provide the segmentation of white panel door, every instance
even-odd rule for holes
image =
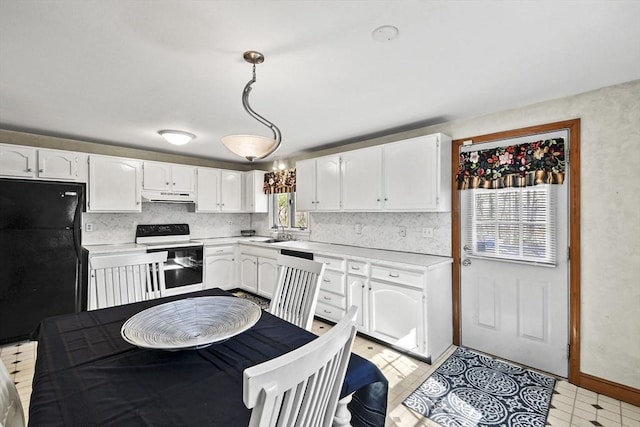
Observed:
[[[36,150],[32,148],[9,145],[4,145],[0,144],[0,176],[33,177],[36,175]]]
[[[382,168],[382,152],[380,147],[374,147],[346,152],[342,154],[342,187],[343,207],[345,211],[376,211],[382,208],[381,180]]]
[[[437,135],[424,136],[386,145],[383,147],[384,181],[384,195],[385,209],[398,210],[436,210],[439,184],[438,180],[440,163],[440,159]]]
[[[296,164],[296,210],[303,211],[311,211],[316,209],[316,160],[314,159],[299,161]]]
[[[195,188],[195,168],[188,166],[180,166],[174,165],[171,167],[172,187],[172,191],[192,192]]]
[[[469,198],[473,196],[473,190],[460,191],[460,219],[462,264],[460,268],[461,298],[461,345],[564,377],[568,377],[568,324],[569,286],[567,252],[568,240],[567,190],[569,186],[567,169],[565,184],[553,186],[557,197],[556,220],[557,250],[555,266],[475,257],[467,255],[474,242],[469,242],[467,231],[469,224]],[[529,137],[509,140],[509,145],[562,136],[568,146],[568,135],[564,131],[542,136],[537,135]],[[474,145],[475,149],[493,148],[497,145],[493,143]]]
[[[335,211],[340,209],[341,199],[340,161],[339,155],[316,158],[316,176],[315,180],[316,194],[316,209],[319,211]]]
[[[215,212],[220,211],[220,172],[218,169],[204,168],[197,168],[197,180],[196,193],[197,197],[196,204],[196,212]]]
[[[79,166],[80,156],[78,153],[65,151],[40,149],[38,152],[38,177],[43,178],[65,180],[79,180]],[[83,159],[86,161],[86,157]]]

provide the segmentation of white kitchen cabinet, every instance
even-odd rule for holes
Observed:
[[[242,177],[241,172],[237,171],[206,168],[197,168],[196,203],[196,212],[237,212],[241,211],[242,191]]]
[[[86,182],[87,154],[60,150],[28,147],[0,144],[0,176],[68,181]]]
[[[240,284],[243,289],[270,299],[275,291],[278,275],[278,269],[277,260],[278,250],[245,246],[241,246],[240,253]]]
[[[377,211],[382,209],[383,205],[381,184],[382,164],[382,152],[380,147],[370,147],[372,148],[361,149],[348,152],[342,154],[342,206],[345,211]]]
[[[442,134],[432,134],[383,145],[383,175],[384,206],[385,210],[404,211],[450,211],[451,161],[451,138]]]
[[[325,271],[321,282],[316,309],[316,315],[323,318],[336,322],[340,321],[345,314],[347,307],[346,300],[345,283],[346,275],[344,270],[346,261],[342,258],[325,255],[315,255],[314,260],[325,264]]]
[[[369,304],[368,333],[374,337],[404,349],[418,353],[424,353],[425,336],[424,331],[424,309],[422,288],[414,289],[402,286],[392,282],[386,282],[370,279],[369,284]]]
[[[143,165],[143,190],[165,191],[180,192],[193,192],[195,189],[195,167],[166,163],[145,161]]]
[[[58,150],[44,149],[37,149],[38,165],[37,176],[42,179],[61,180],[77,181],[86,182],[86,177],[87,155],[82,153]]]
[[[332,155],[297,162],[296,167],[296,209],[302,211],[337,211],[341,209],[341,159],[340,155]]]
[[[215,246],[211,247],[205,247],[204,252],[205,263],[204,276],[204,288],[209,289],[218,287],[227,290],[232,289],[236,287],[235,276],[236,267],[235,258],[235,250],[234,246]]]
[[[0,144],[0,175],[4,176],[32,178],[36,176],[36,149],[31,147],[26,147],[2,144]]]
[[[242,173],[242,211],[254,213],[268,213],[268,196],[264,192],[263,187],[265,171],[254,170]]]
[[[141,161],[137,160],[107,156],[90,155],[89,159],[88,212],[141,212],[142,165]]]
[[[343,209],[348,211],[450,211],[451,207],[451,176],[451,137],[438,133],[368,148],[356,150],[342,154],[342,179]]]

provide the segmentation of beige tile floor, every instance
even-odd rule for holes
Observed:
[[[375,363],[389,381],[388,412],[386,427],[431,427],[439,425],[403,406],[402,401],[428,377],[454,350],[453,347],[432,365],[427,364],[383,345],[358,336],[355,341],[353,351]],[[613,427],[640,427],[640,408],[620,401],[579,388],[565,381],[557,381],[547,424],[553,427],[592,427],[596,426]],[[0,357],[13,377],[20,395],[26,415],[28,411],[32,380],[35,364],[37,342],[26,342],[0,347]],[[319,335],[327,331],[332,326],[316,320],[312,330]]]

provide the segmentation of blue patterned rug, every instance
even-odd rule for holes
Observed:
[[[554,378],[507,363],[460,347],[417,389],[403,401],[405,406],[446,427],[478,427],[491,426],[514,427],[544,427],[548,413],[555,382]]]

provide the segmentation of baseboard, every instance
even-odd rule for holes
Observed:
[[[632,387],[627,386],[583,373],[580,373],[579,380],[579,386],[597,393],[601,394],[632,404],[636,406],[640,406],[640,390]]]

